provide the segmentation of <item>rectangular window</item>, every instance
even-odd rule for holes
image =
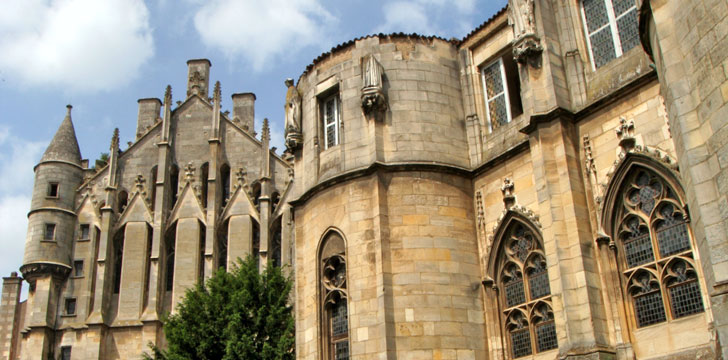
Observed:
[[[325,149],[335,146],[339,144],[340,114],[340,109],[338,97],[338,92],[325,98],[321,103],[321,107],[322,121],[324,129]]]
[[[76,299],[74,298],[66,298],[65,301],[65,307],[64,307],[66,316],[67,315],[75,315],[76,313]]]
[[[76,277],[82,277],[83,275],[83,264],[84,264],[83,260],[75,260],[73,270],[75,278]]]
[[[71,346],[65,346],[61,347],[61,353],[60,360],[71,360]]]
[[[480,71],[483,89],[486,112],[486,118],[490,132],[497,128],[508,123],[515,117],[522,113],[522,105],[520,95],[520,83],[517,64],[513,61],[512,56],[503,56],[481,67]]]
[[[51,223],[47,223],[45,224],[44,235],[43,240],[50,241],[56,240],[55,239],[55,231],[56,225]]]
[[[585,31],[594,69],[601,67],[610,61],[620,56],[640,43],[638,29],[638,19],[636,3],[634,0],[582,0],[582,15],[584,19]]]
[[[89,240],[90,238],[90,228],[89,224],[81,224],[80,227],[79,240]]]
[[[50,182],[52,183],[49,183],[48,188],[47,197],[56,198],[60,197],[59,196],[59,184],[54,182]]]

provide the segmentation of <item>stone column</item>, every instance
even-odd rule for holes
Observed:
[[[148,245],[149,231],[147,223],[143,222],[131,222],[126,224],[125,231],[125,236],[122,261],[122,269],[117,320],[124,321],[139,321],[144,304],[144,296],[148,254]]]
[[[22,287],[22,278],[18,276],[17,272],[12,272],[10,277],[3,277],[2,294],[2,299],[0,305],[0,360],[10,360],[15,359],[15,350],[21,324],[19,324],[20,312],[19,300]]]
[[[173,294],[172,295],[172,312],[175,312],[178,304],[183,298],[186,290],[197,284],[199,275],[200,263],[200,232],[201,230],[198,218],[184,218],[177,221],[177,230],[175,253]]]
[[[688,201],[691,223],[709,299],[723,357],[728,357],[728,267],[728,120],[728,40],[725,25],[728,9],[724,1],[697,0],[686,2],[643,0],[640,12],[640,30],[643,46],[655,62],[661,88],[670,122],[671,133],[674,140],[681,177]]]
[[[552,296],[561,357],[577,357],[581,355],[596,354],[605,355],[599,351],[608,349],[608,328],[601,295],[598,267],[594,254],[592,233],[583,180],[581,174],[575,130],[571,120],[557,114],[543,119],[540,123],[532,118],[532,126],[529,136],[534,175],[539,205],[538,212],[540,216]]]

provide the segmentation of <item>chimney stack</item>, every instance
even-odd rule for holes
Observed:
[[[209,75],[211,64],[208,59],[194,59],[187,61],[188,69],[187,97],[194,95],[198,95],[205,99],[207,99],[209,95]]]
[[[155,98],[138,99],[139,108],[138,113],[138,119],[136,133],[136,138],[137,140],[160,119],[160,109],[162,104],[161,99]]]
[[[232,121],[250,134],[254,134],[254,106],[256,98],[255,93],[239,93],[232,95],[233,107],[233,116]]]

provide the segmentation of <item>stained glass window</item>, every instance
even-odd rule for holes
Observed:
[[[536,326],[537,348],[539,352],[557,348],[558,344],[556,334],[555,325],[553,321],[548,323],[542,324]]]
[[[345,247],[342,238],[337,235],[331,235],[326,237],[321,247],[320,262],[321,289],[323,312],[324,336],[325,354],[321,357],[330,360],[349,360],[349,334],[346,271],[346,262],[344,254]]]
[[[511,121],[510,105],[508,93],[508,87],[505,75],[505,69],[502,59],[499,59],[482,68],[481,72],[483,84],[485,91],[485,95],[486,111],[491,130],[507,123]]]
[[[635,321],[638,327],[642,327],[664,322],[703,311],[702,296],[696,272],[692,264],[691,244],[688,220],[680,201],[671,185],[663,178],[647,168],[638,167],[631,169],[622,186],[622,205],[617,208],[616,217],[623,219],[617,225],[624,255],[624,276],[629,279],[628,292],[634,307]],[[626,0],[620,1],[614,0],[615,8],[627,14],[633,10],[624,10],[631,2]]]
[[[627,51],[633,48],[639,44],[638,23],[636,3],[634,0],[582,0],[582,7],[586,33],[589,46],[591,51],[594,68],[598,68],[612,60],[623,55]]]
[[[340,122],[338,94],[335,94],[325,99],[322,103],[322,113],[324,129],[325,148],[327,149],[339,144],[339,130]]]
[[[513,356],[517,358],[522,356],[531,355],[531,346],[530,335],[528,329],[517,331],[511,332],[511,341]]]

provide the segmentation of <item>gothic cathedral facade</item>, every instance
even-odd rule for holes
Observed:
[[[24,257],[19,274],[4,278],[0,319],[0,359],[129,359],[141,357],[148,343],[165,344],[160,318],[174,309],[186,289],[252,253],[262,265],[289,266],[293,277],[297,359],[711,359],[728,357],[728,86],[728,3],[724,0],[663,1],[653,0],[510,0],[508,5],[462,39],[402,34],[381,34],[353,39],[314,59],[296,81],[285,81],[285,150],[281,156],[269,148],[270,130],[266,119],[254,132],[254,93],[232,94],[232,112],[223,111],[219,81],[210,89],[210,61],[188,60],[187,90],[175,105],[169,86],[162,99],[140,99],[135,142],[120,151],[118,132],[112,136],[108,161],[90,168],[79,152],[70,108],[37,166]],[[18,301],[23,280],[30,286],[28,301]]]

